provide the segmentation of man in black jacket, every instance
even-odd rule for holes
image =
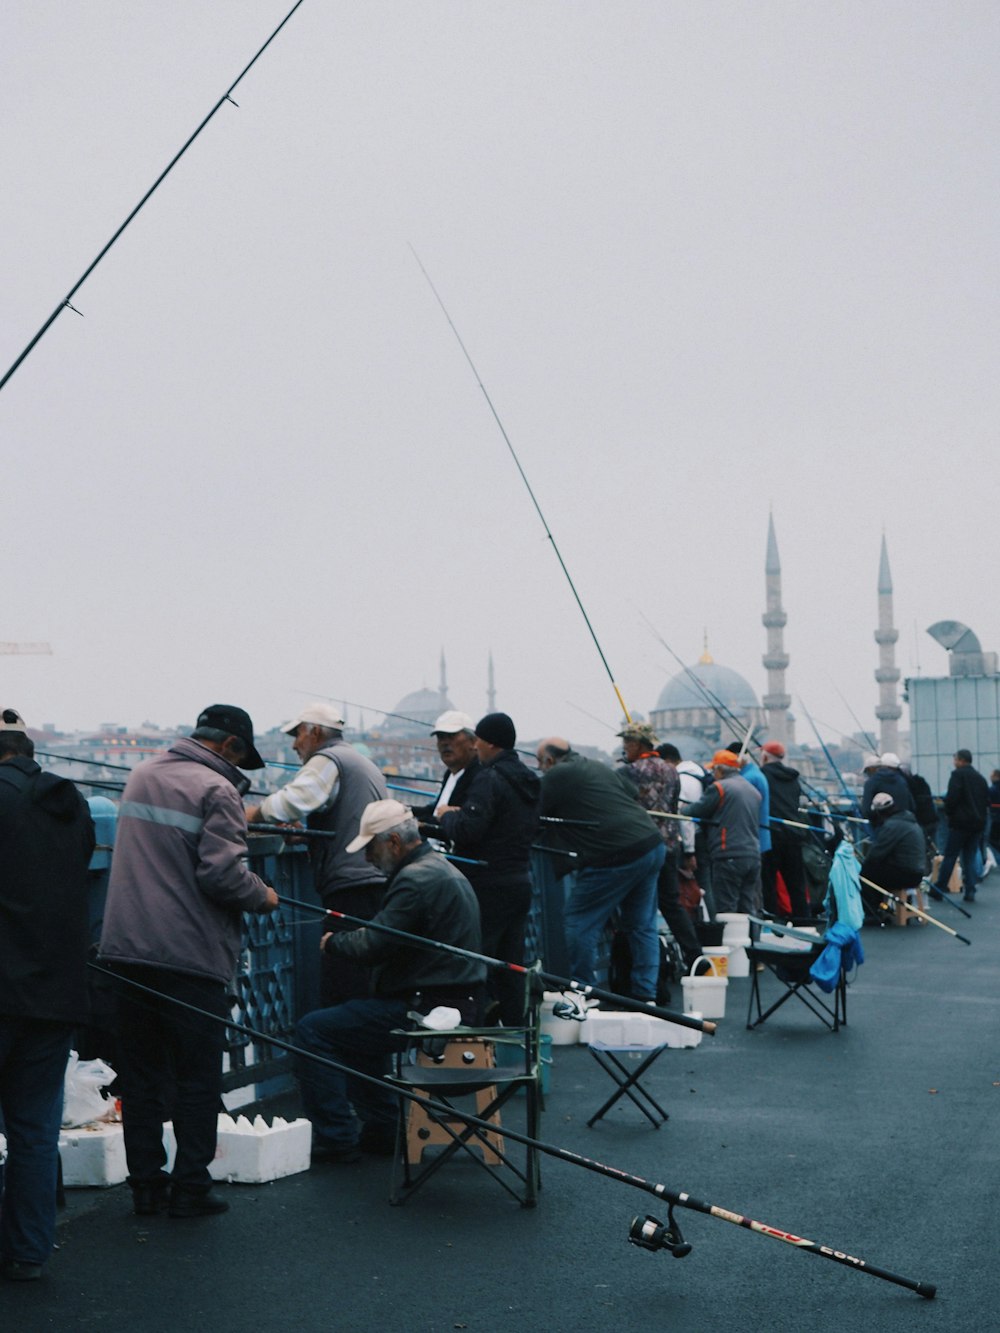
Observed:
[[[779,820],[789,821],[793,824],[801,822],[800,808],[801,788],[798,771],[783,762],[786,756],[785,747],[778,741],[768,741],[761,748],[761,769],[769,787],[772,848],[762,855],[762,877],[764,908],[773,915],[778,913],[777,874],[781,874],[787,891],[793,917],[804,918],[812,915],[807,894],[802,846],[806,836],[805,830],[772,821]]]
[[[400,1046],[392,1031],[406,1026],[408,1012],[414,1008],[425,1014],[438,1005],[456,1009],[465,1025],[479,1021],[485,964],[447,952],[410,946],[375,927],[382,925],[477,953],[481,950],[478,903],[467,881],[447,860],[421,840],[417,823],[409,809],[394,799],[372,802],[363,813],[359,833],[348,846],[352,852],[364,849],[368,861],[388,877],[383,904],[369,927],[322,936],[321,950],[335,960],[346,959],[371,969],[371,994],[304,1015],[296,1027],[296,1041],[304,1048],[378,1079],[385,1073],[388,1054]],[[299,1075],[305,1111],[314,1126],[313,1159],[340,1163],[358,1161],[362,1150],[384,1156],[394,1149],[397,1098],[388,1086],[380,1087],[310,1061],[300,1061]],[[361,1121],[360,1136],[352,1105]]]
[[[33,758],[34,746],[17,711],[5,708],[0,721],[0,1071],[0,1102],[9,1148],[0,1226],[0,1278],[28,1281],[39,1277],[54,1245],[59,1128],[61,1123],[64,1075],[74,1026],[85,1019],[87,1007],[86,960],[89,942],[87,869],[94,846],[93,824],[84,800],[70,780],[43,772]]]
[[[479,766],[475,743],[475,728],[472,718],[467,714],[451,709],[439,716],[431,733],[437,744],[438,752],[447,771],[435,799],[426,805],[412,807],[414,815],[432,838],[437,835],[437,812],[439,808],[459,807],[463,804]]]
[[[957,859],[961,861],[965,902],[974,902],[978,871],[979,846],[986,827],[989,805],[988,785],[985,778],[973,767],[971,751],[962,748],[954,754],[954,767],[944,800],[944,812],[949,826],[943,860],[931,892],[932,897],[939,898],[946,890]]]
[[[507,962],[523,963],[525,926],[531,903],[530,853],[539,825],[540,777],[525,766],[514,751],[516,733],[513,721],[504,712],[486,715],[475,727],[475,744],[480,764],[461,806],[439,807],[438,817],[443,836],[451,841],[457,855],[487,863],[461,867],[476,894],[480,909],[484,953]],[[509,1027],[523,1021],[524,989],[515,974],[496,971],[489,980],[501,1021]]]

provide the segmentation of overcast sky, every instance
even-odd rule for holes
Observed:
[[[764,552],[772,505],[784,572],[789,690],[833,733],[856,728],[837,692],[874,728],[876,583],[882,529],[889,543],[903,674],[947,674],[947,655],[924,632],[938,618],[958,618],[1000,651],[997,574],[999,9],[996,3],[703,1],[305,3],[272,45],[73,301],[0,393],[4,478],[2,641],[50,640],[53,657],[0,657],[0,694],[37,724],[188,723],[209,700],[242,703],[261,729],[290,717],[311,690],[391,709],[408,690],[435,683],[444,646],[454,704],[481,715],[492,648],[498,699],[525,737],[552,732],[608,746],[620,712],[605,671],[484,398],[408,247],[418,250],[462,335],[526,471],[630,709],[646,714],[676,666],[639,618],[643,611],[680,656],[696,662],[706,628],[712,655],[764,692]],[[7,368],[288,9],[287,0],[6,0],[0,24],[0,373]]]

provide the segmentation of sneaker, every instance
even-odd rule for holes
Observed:
[[[198,1192],[175,1188],[171,1192],[168,1210],[168,1215],[172,1218],[188,1218],[217,1215],[229,1210],[229,1202],[210,1192]]]
[[[390,1125],[374,1122],[363,1124],[360,1135],[359,1146],[363,1153],[377,1156],[390,1157],[395,1156],[396,1144],[396,1129]]]
[[[974,903],[976,900],[976,895],[974,891],[970,893],[965,893],[962,900],[966,903]]]
[[[0,1260],[0,1277],[10,1281],[33,1281],[41,1278],[43,1269],[42,1264],[33,1264],[11,1259]]]
[[[339,1143],[329,1140],[314,1140],[311,1152],[311,1162],[316,1163],[346,1164],[360,1161],[362,1154],[359,1143]]]

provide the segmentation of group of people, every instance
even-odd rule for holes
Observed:
[[[286,726],[302,766],[280,790],[247,807],[248,773],[264,767],[247,712],[231,704],[210,705],[189,734],[131,772],[122,797],[97,962],[115,980],[124,1138],[134,1213],[189,1218],[223,1213],[229,1205],[211,1189],[225,1037],[242,940],[242,913],[273,913],[279,895],[247,865],[248,832],[266,825],[306,839],[317,896],[328,911],[320,945],[321,1008],[300,1018],[296,1030],[303,1103],[314,1127],[314,1157],[336,1163],[394,1151],[397,1099],[381,1078],[409,1013],[445,1005],[465,1023],[523,1021],[525,986],[514,969],[486,968],[481,956],[521,964],[532,893],[530,858],[538,847],[576,876],[565,906],[565,939],[573,978],[594,984],[600,936],[613,916],[630,945],[632,998],[654,1003],[661,973],[657,914],[663,914],[689,966],[702,950],[681,889],[697,876],[711,913],[777,911],[782,886],[793,916],[808,916],[798,775],[777,741],[761,746],[759,766],[740,741],[716,752],[706,772],[640,722],[622,728],[623,761],[616,769],[580,755],[564,737],[547,737],[537,746],[537,771],[523,763],[512,718],[496,711],[478,720],[450,710],[432,728],[445,773],[435,798],[413,809],[392,798],[380,769],[344,739],[344,721],[330,704],[315,703]],[[8,708],[0,720],[0,846],[6,867],[0,887],[0,1099],[10,1151],[0,1229],[0,1276],[27,1280],[39,1275],[52,1247],[62,1079],[71,1037],[86,1009],[86,874],[94,844],[93,822],[73,783],[40,770],[22,717]],[[916,820],[888,763],[880,763],[866,792],[878,853],[907,860]],[[982,807],[979,776],[961,750],[946,805],[951,826],[947,853],[968,859],[963,811]],[[169,1173],[162,1124],[172,1118],[178,1148]],[[406,942],[409,935],[450,947],[442,951]]]

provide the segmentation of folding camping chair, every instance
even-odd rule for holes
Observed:
[[[756,941],[746,947],[752,980],[746,1026],[748,1030],[759,1027],[793,996],[802,1002],[834,1034],[846,1021],[846,968],[842,958],[836,986],[832,994],[832,1006],[810,976],[810,968],[826,947],[825,939],[817,938],[815,942],[801,948],[779,947]],[[768,974],[774,976],[784,988],[778,998],[766,1011],[762,1011],[761,978]]]
[[[424,1028],[399,1033],[406,1041],[388,1081],[427,1100],[419,1103],[402,1096],[389,1203],[400,1205],[446,1164],[457,1159],[474,1161],[524,1207],[535,1207],[540,1181],[538,1149],[509,1143],[503,1134],[500,1111],[519,1091],[525,1093],[525,1136],[539,1138],[541,1102],[538,1001],[529,995],[524,1026],[508,1028],[459,1028],[437,1033]],[[467,1123],[454,1103],[464,1098],[473,1100],[465,1112],[489,1123],[489,1129]],[[497,1063],[497,1051],[510,1052],[511,1063]]]
[[[647,1045],[611,1044],[591,1039],[588,1047],[594,1059],[616,1084],[616,1089],[587,1122],[588,1128],[592,1128],[622,1097],[627,1097],[657,1129],[669,1119],[669,1115],[640,1081],[667,1047],[665,1042],[652,1046]],[[636,1058],[633,1068],[629,1069],[620,1058],[622,1054]]]

